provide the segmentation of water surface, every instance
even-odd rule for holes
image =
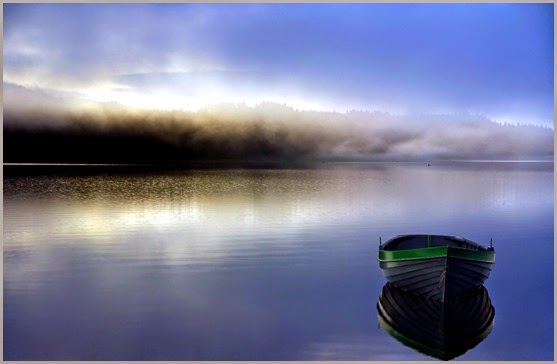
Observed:
[[[131,173],[107,172],[4,176],[4,359],[9,360],[423,360],[431,359],[398,343],[378,327],[376,302],[384,282],[376,260],[378,240],[403,233],[425,233],[457,235],[485,244],[493,237],[498,259],[486,286],[496,311],[495,328],[485,341],[456,360],[553,360],[553,163],[506,163],[372,164],[326,164],[320,169],[237,169]]]

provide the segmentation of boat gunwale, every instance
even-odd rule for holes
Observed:
[[[468,239],[458,236],[452,235],[430,234],[404,234],[395,236],[388,240],[383,244],[380,245],[381,248],[387,248],[396,243],[397,241],[411,239],[418,237],[432,237],[440,238],[451,241],[459,243],[467,244],[475,247],[481,250],[489,250],[488,248],[480,244]],[[400,250],[404,250],[402,249],[393,249],[393,251]],[[446,246],[444,245],[436,245],[439,246]],[[386,250],[391,250],[389,249],[383,249]]]
[[[478,261],[489,263],[495,263],[495,252],[487,250],[472,250],[448,246],[437,246],[424,248],[397,250],[389,250],[379,249],[378,262],[420,260],[431,259],[446,257],[451,257],[465,260]]]

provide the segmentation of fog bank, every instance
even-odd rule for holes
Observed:
[[[466,114],[434,115],[429,114],[399,115],[377,112],[356,112],[340,113],[296,110],[287,106],[268,103],[250,107],[242,104],[220,105],[195,112],[177,111],[141,111],[112,106],[90,108],[86,111],[56,109],[4,109],[4,162],[140,163],[165,163],[202,160],[258,161],[389,160],[472,159],[553,159],[553,130],[549,128],[498,124],[482,116]]]

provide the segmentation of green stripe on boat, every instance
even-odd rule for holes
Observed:
[[[434,247],[417,249],[397,250],[392,251],[386,250],[379,250],[379,261],[391,261],[412,260],[444,257],[448,256],[451,257],[455,257],[463,259],[495,263],[495,253],[491,251],[476,251],[444,246],[440,247]]]

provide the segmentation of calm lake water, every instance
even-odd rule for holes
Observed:
[[[376,304],[385,281],[376,261],[378,240],[406,233],[430,233],[462,236],[487,245],[492,237],[498,258],[486,286],[496,311],[494,331],[482,342],[456,360],[553,360],[553,280],[554,192],[552,163],[439,163],[371,164],[327,164],[321,169],[297,169],[197,170],[176,172],[67,174],[4,176],[3,234],[4,244],[4,360],[14,360],[434,360],[403,345],[378,328]]]

